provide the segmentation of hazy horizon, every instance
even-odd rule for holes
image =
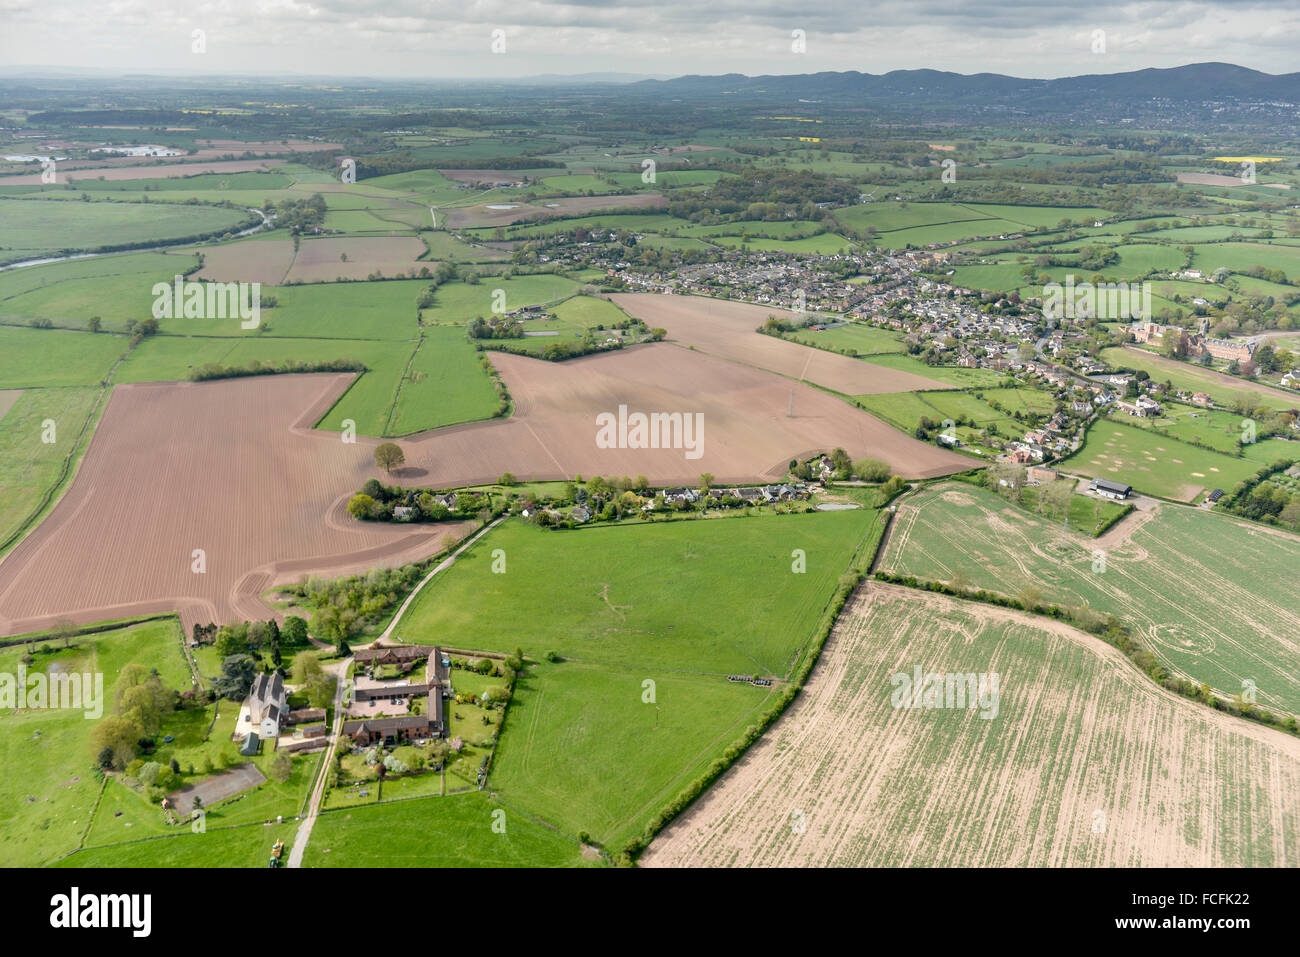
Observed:
[[[468,7],[452,2],[248,0],[163,4],[118,0],[109,7],[73,0],[52,6],[25,0],[0,0],[6,30],[0,38],[0,70],[104,70],[123,74],[278,75],[421,80],[491,80],[607,72],[666,76],[738,73],[753,76],[856,70],[868,73],[927,68],[962,73],[1000,73],[1030,79],[1180,66],[1191,62],[1224,61],[1273,74],[1295,72],[1300,39],[1300,10],[1285,0],[1218,0],[1172,4],[1103,2],[1086,8],[1059,0],[1030,5],[931,0],[877,9],[839,2],[813,9],[797,4],[727,0],[705,6],[672,0],[649,7],[624,1],[482,0]],[[203,51],[195,52],[195,30],[203,31]]]

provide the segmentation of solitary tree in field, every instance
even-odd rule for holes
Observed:
[[[388,442],[380,445],[375,449],[374,458],[376,465],[383,468],[390,474],[393,468],[402,465],[405,460],[403,450],[394,443]]]

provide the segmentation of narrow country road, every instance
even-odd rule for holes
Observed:
[[[314,787],[306,814],[303,818],[290,851],[287,868],[300,868],[324,795],[331,767],[340,738],[344,714],[343,703],[347,670],[354,659],[350,656],[343,661],[334,663],[328,670],[335,672],[337,680],[334,702],[335,713],[330,743],[326,751],[319,778]],[[388,639],[414,599],[433,577],[451,567],[462,553],[504,520],[504,515],[492,521],[462,543],[455,551],[436,566],[422,579],[406,598],[385,630],[376,641]]]
[[[340,735],[344,712],[343,705],[347,670],[353,659],[349,656],[330,669],[336,672],[336,688],[333,706],[335,711],[330,743],[326,750],[319,777],[312,793],[307,812],[301,823],[289,855],[288,868],[301,868],[303,856],[323,798]]]

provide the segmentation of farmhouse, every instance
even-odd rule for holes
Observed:
[[[282,723],[287,712],[287,696],[282,676],[277,672],[271,675],[259,674],[254,680],[246,704],[248,711],[248,720],[254,727],[261,727],[266,721],[272,721],[278,726]]]
[[[367,650],[389,653],[367,658],[378,663],[399,663],[380,660],[387,657],[404,657],[407,664],[417,659],[409,653],[417,650],[427,660],[424,684],[381,683],[363,686],[359,684],[355,690],[352,705],[361,714],[343,723],[342,734],[351,737],[356,745],[367,746],[375,742],[394,743],[438,737],[446,735],[445,705],[444,697],[447,692],[447,672],[441,648],[427,646],[398,646]],[[375,714],[376,707],[385,703],[401,709],[409,708],[418,697],[428,698],[424,714],[406,714],[390,717],[382,713]]]
[[[376,644],[370,648],[359,650],[354,653],[355,662],[369,667],[385,665],[411,665],[420,660],[428,658],[434,649],[430,646],[412,645],[386,646]]]
[[[1107,479],[1097,478],[1090,483],[1089,490],[1105,497],[1120,500],[1125,499],[1132,493],[1132,486],[1112,481]]]
[[[343,726],[343,734],[351,737],[356,745],[366,747],[374,743],[394,744],[405,741],[422,739],[439,735],[441,730],[435,731],[430,715],[409,715],[400,717],[367,719],[345,722]]]
[[[665,488],[663,492],[665,502],[670,503],[680,501],[689,504],[695,503],[698,499],[697,493],[690,489],[682,487]]]

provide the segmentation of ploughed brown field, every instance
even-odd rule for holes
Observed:
[[[628,195],[612,195],[585,197],[564,197],[541,200],[531,204],[513,202],[507,199],[495,202],[463,207],[454,207],[438,210],[442,221],[449,228],[464,228],[504,226],[554,216],[574,217],[593,213],[628,209],[657,208],[666,206],[666,199],[659,193],[643,193]],[[510,208],[493,210],[490,206],[505,206]]]
[[[465,169],[439,169],[438,173],[450,180],[463,183],[487,184],[499,182],[517,182],[524,175],[522,171],[514,170]]]
[[[1184,184],[1203,185],[1226,187],[1238,187],[1246,184],[1239,175],[1212,174],[1200,173],[1184,173],[1177,173],[1177,181]]]
[[[595,475],[645,475],[654,485],[697,484],[700,473],[711,472],[719,483],[770,481],[784,477],[790,461],[842,445],[853,457],[879,457],[905,477],[931,477],[968,469],[970,460],[903,435],[871,416],[822,391],[753,368],[662,342],[559,363],[502,353],[490,353],[517,406],[513,417],[434,431],[402,442],[407,464],[393,477],[408,485],[440,487],[491,482],[508,470],[524,481]],[[701,456],[687,459],[684,448],[598,448],[596,415],[607,412],[617,416],[620,404],[629,412],[703,414]],[[794,416],[788,415],[793,392]]]
[[[287,239],[258,239],[204,248],[204,267],[196,274],[197,278],[221,282],[242,281],[276,285],[295,280],[303,282],[329,282],[338,279],[363,279],[377,271],[389,276],[435,263],[416,261],[427,249],[417,237],[350,237],[303,239],[296,253],[292,241]],[[346,253],[347,261],[339,258]]]
[[[56,185],[66,185],[79,179],[94,180],[102,178],[107,181],[185,177],[208,173],[230,173],[273,170],[284,163],[283,159],[246,160],[176,163],[161,165],[141,164],[139,158],[119,158],[116,164],[127,163],[131,165],[114,165],[114,161],[106,160],[102,165],[72,161],[56,165]],[[0,184],[7,186],[18,185],[41,185],[41,172],[20,175],[0,177]]]
[[[798,314],[774,307],[702,297],[636,293],[611,295],[610,299],[631,315],[641,319],[651,327],[666,328],[670,339],[701,351],[819,385],[847,395],[861,395],[950,388],[945,383],[755,332],[771,316],[790,319]]]
[[[468,531],[467,524],[405,526],[356,523],[343,508],[372,466],[372,447],[308,428],[351,381],[350,375],[289,375],[200,383],[117,385],[72,486],[45,521],[0,562],[0,634],[16,634],[46,628],[64,616],[80,623],[147,613],[180,611],[183,623],[269,618],[274,613],[258,597],[269,587],[296,582],[309,573],[344,574],[426,558]],[[192,572],[195,548],[206,552],[206,573]]]
[[[219,282],[258,282],[264,285],[280,285],[294,261],[295,253],[291,239],[254,239],[203,248],[204,265],[194,278]],[[192,257],[192,250],[173,251],[174,255]]]
[[[346,501],[370,477],[404,485],[445,487],[492,482],[508,470],[522,480],[562,479],[578,475],[646,475],[654,485],[693,484],[707,471],[726,484],[780,479],[791,460],[842,445],[853,457],[876,456],[906,477],[931,477],[966,469],[969,460],[910,438],[820,390],[740,364],[661,342],[558,364],[499,352],[492,356],[516,403],[513,417],[432,431],[401,442],[407,462],[390,476],[373,466],[374,437],[344,444],[338,434],[311,429],[350,384],[351,375],[281,375],[207,382],[117,385],[73,484],[45,521],[0,562],[0,634],[16,634],[46,628],[65,617],[80,622],[179,610],[185,623],[270,617],[260,594],[313,573],[337,575],[425,558],[468,532],[468,525],[397,525],[354,522],[345,512]],[[703,414],[699,458],[687,458],[688,448],[599,448],[597,414],[629,412]],[[195,548],[206,552],[206,573],[192,572]]]
[[[352,237],[308,239],[301,242],[286,279],[307,282],[331,281],[339,277],[346,279],[363,279],[375,271],[390,275],[431,263],[417,263],[418,257],[428,251],[421,240],[412,236],[388,237]],[[346,262],[340,258],[344,253],[348,257]]]

